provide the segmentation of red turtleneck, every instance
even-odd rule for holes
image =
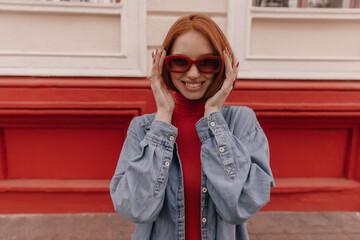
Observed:
[[[176,93],[175,96],[175,107],[172,119],[172,124],[178,128],[178,135],[176,141],[181,162],[183,174],[185,205],[185,239],[190,240],[201,240],[201,221],[200,223],[201,215],[201,162],[200,157],[201,143],[196,131],[195,124],[200,118],[204,116],[204,109],[205,103],[200,101],[186,99],[183,95]]]

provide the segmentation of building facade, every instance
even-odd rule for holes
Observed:
[[[107,0],[69,1],[22,0],[12,1],[0,0],[0,213],[40,213],[113,212],[108,186],[116,165],[128,125],[133,117],[157,111],[147,76],[151,65],[151,52],[160,46],[168,29],[178,17],[195,12],[205,13],[217,22],[227,36],[240,63],[237,83],[226,104],[253,107],[269,139],[272,167],[277,188],[272,189],[271,201],[263,211],[360,211],[360,9],[358,0],[323,1],[309,0],[265,0],[261,1],[215,0],[184,1],[164,0]]]

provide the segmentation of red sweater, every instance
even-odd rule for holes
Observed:
[[[199,101],[189,100],[184,97],[180,94],[176,92],[175,97],[175,107],[172,120],[173,125],[178,128],[178,134],[176,141],[181,162],[183,174],[185,205],[185,240],[201,240],[201,162],[200,157],[201,143],[196,131],[195,124],[200,118],[204,116],[204,109],[205,103]]]

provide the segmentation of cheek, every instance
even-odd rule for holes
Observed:
[[[210,83],[214,81],[215,77],[215,74],[204,74],[204,78],[208,80],[209,80]]]
[[[206,74],[206,78],[213,80],[214,80],[215,76],[215,74]]]
[[[183,74],[181,73],[170,73],[170,78],[172,79],[170,79],[173,84],[176,85],[182,77]]]
[[[204,77],[208,80],[207,83],[206,89],[205,92],[208,92],[210,87],[214,83],[215,79],[215,74],[205,74]]]
[[[175,89],[172,90],[178,90],[179,86],[181,83],[180,84],[180,80],[182,76],[182,74],[180,73],[170,73],[170,80],[175,88]]]

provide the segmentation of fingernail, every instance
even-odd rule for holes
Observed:
[[[236,65],[237,68],[239,65],[239,61]]]

